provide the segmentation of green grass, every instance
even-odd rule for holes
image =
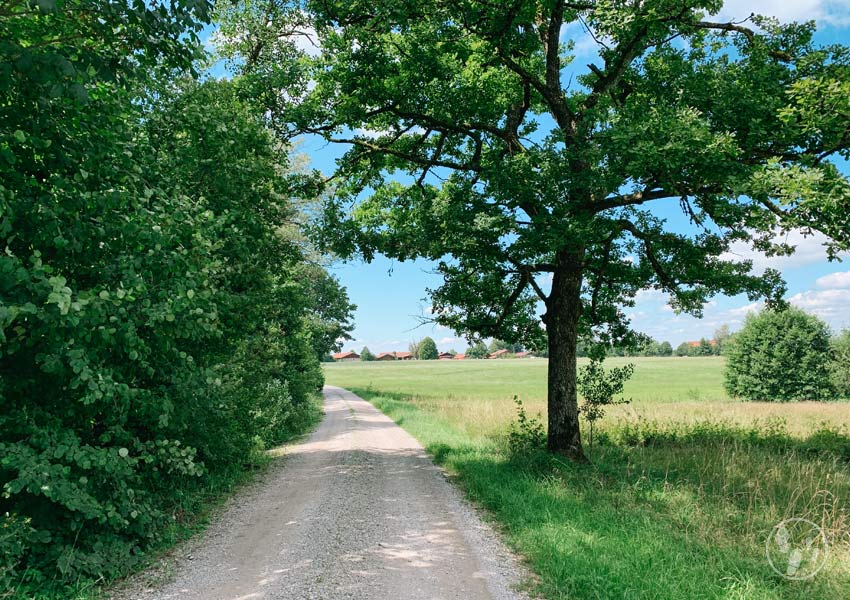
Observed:
[[[606,419],[590,466],[575,466],[543,453],[519,456],[509,453],[506,433],[516,412],[511,398],[516,394],[535,409],[545,410],[545,360],[362,364],[356,363],[326,365],[327,383],[346,387],[367,398],[418,438],[438,462],[454,474],[469,496],[489,510],[504,529],[507,538],[538,575],[537,591],[550,599],[768,599],[831,600],[850,596],[850,438],[847,434],[850,406],[846,403],[752,404],[730,401],[722,392],[722,359],[634,359],[637,369],[627,391],[634,403]],[[824,525],[833,543],[828,565],[811,580],[791,583],[771,571],[765,555],[765,540],[776,523],[787,517],[804,517]]]

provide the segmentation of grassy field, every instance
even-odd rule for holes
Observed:
[[[326,381],[352,390],[369,399],[418,438],[439,463],[455,475],[470,497],[490,510],[510,541],[540,577],[533,585],[540,594],[550,599],[772,599],[831,600],[850,597],[850,403],[746,403],[728,399],[722,388],[722,358],[639,358],[626,392],[632,403],[612,409],[597,433],[590,466],[576,466],[542,453],[518,454],[509,450],[508,432],[517,412],[512,397],[519,396],[529,413],[545,413],[545,360],[327,364]],[[773,572],[766,557],[766,542],[776,523],[791,517],[807,518],[823,527],[831,543],[827,565],[811,579],[791,582]],[[609,365],[625,362],[614,358]]]

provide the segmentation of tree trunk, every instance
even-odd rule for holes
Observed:
[[[582,446],[580,433],[576,383],[577,367],[576,358],[578,326],[582,308],[581,298],[582,272],[582,254],[560,252],[557,258],[551,292],[544,321],[547,327],[549,355],[548,372],[548,450],[581,462],[586,460]]]

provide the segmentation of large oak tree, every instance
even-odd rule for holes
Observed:
[[[342,255],[380,253],[400,259],[423,257],[437,261],[445,282],[432,292],[436,320],[461,332],[529,343],[549,340],[548,443],[550,450],[582,460],[576,388],[576,342],[627,341],[631,333],[621,307],[632,305],[636,292],[652,287],[668,293],[675,309],[698,315],[709,297],[721,293],[779,300],[785,289],[778,272],[753,273],[751,262],[727,260],[730,243],[744,241],[767,253],[788,253],[794,249],[774,242],[776,233],[793,229],[824,232],[831,256],[850,242],[848,181],[828,159],[847,155],[850,141],[850,55],[847,48],[813,43],[814,23],[782,25],[758,16],[739,23],[713,19],[722,3],[710,0],[518,0],[499,2],[477,0],[316,0],[296,4],[277,1],[234,6],[223,11],[225,51],[236,56],[279,131],[287,136],[309,132],[350,147],[339,162],[324,218],[324,241]],[[692,225],[673,228],[664,217],[673,209],[682,211]],[[583,65],[574,60],[576,43],[593,47],[593,59]]]

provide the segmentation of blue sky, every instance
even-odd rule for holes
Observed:
[[[453,331],[434,324],[421,324],[428,315],[429,303],[426,290],[440,285],[440,277],[432,272],[434,266],[426,261],[401,262],[379,257],[369,264],[358,261],[333,264],[330,269],[348,290],[349,296],[358,306],[355,316],[354,340],[345,343],[344,349],[360,349],[367,345],[373,352],[406,349],[409,342],[427,336],[433,337],[441,350],[463,350],[467,343]],[[765,258],[742,246],[733,247],[733,255],[753,260],[757,269],[772,267],[781,271],[788,285],[788,299],[794,304],[825,319],[835,331],[850,326],[850,262],[828,262],[819,237],[805,237],[793,232],[786,240],[798,247],[794,256]],[[747,313],[760,308],[743,297],[715,297],[705,308],[703,319],[673,313],[664,294],[650,290],[639,294],[635,308],[626,309],[634,327],[662,341],[667,340],[675,346],[683,341],[711,337],[717,327],[726,323],[734,330],[740,327]],[[777,17],[782,21],[816,19],[819,25],[818,42],[850,44],[850,0],[759,0],[746,2],[734,0],[726,3],[721,13],[713,20],[742,19],[753,12]],[[316,168],[330,173],[343,148],[329,146],[313,139],[303,141],[298,150],[308,155]],[[565,34],[576,38],[577,64],[585,64],[593,57],[593,41],[583,42],[580,30],[566,29]],[[673,219],[683,219],[677,209],[669,211],[672,227],[679,226]],[[843,164],[844,173],[850,173],[850,166]]]

